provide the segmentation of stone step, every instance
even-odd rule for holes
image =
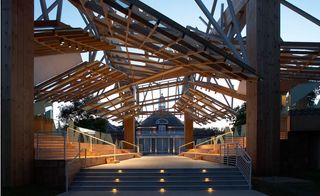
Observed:
[[[143,181],[139,180],[135,181],[122,181],[120,180],[119,182],[111,181],[73,181],[72,186],[91,186],[95,187],[104,186],[108,186],[112,187],[117,186],[141,186],[142,183],[144,187],[145,186],[194,186],[201,186],[226,185],[247,185],[247,182],[243,180],[217,180],[213,179],[212,181],[206,182],[202,180],[204,179],[198,180],[195,179],[191,181],[180,180],[178,181],[168,181],[160,182],[160,178],[156,181]]]
[[[213,190],[248,190],[250,186],[246,185],[195,185],[191,186],[181,185],[161,185],[163,184],[157,185],[157,184],[146,186],[140,184],[139,186],[135,185],[129,186],[119,186],[121,185],[115,186],[71,186],[70,190],[73,191],[112,191],[115,189],[118,191],[158,191],[162,189],[166,191],[171,190],[184,190],[184,191],[188,190],[192,191],[199,190],[207,190],[210,188]]]

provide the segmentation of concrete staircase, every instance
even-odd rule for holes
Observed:
[[[247,182],[237,168],[213,168],[202,170],[204,169],[163,169],[163,172],[159,169],[124,169],[120,170],[110,169],[82,169],[74,179],[70,187],[70,191],[110,191],[114,192],[119,191],[139,191],[143,190],[148,191],[159,191],[161,192],[169,190],[206,190],[210,191],[217,190],[248,190],[249,187]]]

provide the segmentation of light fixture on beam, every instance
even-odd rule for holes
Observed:
[[[60,39],[60,46],[64,45],[64,43],[65,43],[63,39]]]

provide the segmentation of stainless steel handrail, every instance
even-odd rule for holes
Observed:
[[[85,166],[83,167],[86,167],[86,163],[87,153],[86,148],[84,148],[82,149],[80,149],[78,153],[75,155],[71,161],[67,162],[67,160],[65,160],[65,184],[66,192],[68,192],[69,188],[69,166],[72,165],[73,162],[78,159],[79,160],[81,160],[81,153],[84,149],[85,154]]]
[[[186,143],[180,146],[179,147],[179,155],[181,152],[181,148],[190,144],[193,144],[193,149],[195,145],[195,142],[193,141]]]
[[[74,131],[89,137],[90,139],[91,137],[90,142],[90,147],[92,151],[92,139],[95,139],[102,142],[113,146],[113,153],[114,161],[116,161],[116,145],[112,143],[101,139],[90,135],[82,132],[78,130],[71,128],[69,128],[68,126],[67,131],[70,130]]]
[[[121,145],[123,150],[123,143],[125,143],[137,148],[137,153],[141,152],[140,151],[139,146],[137,145],[124,140],[121,140],[120,143],[120,147]]]

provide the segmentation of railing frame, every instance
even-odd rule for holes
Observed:
[[[249,190],[251,190],[251,186],[252,170],[252,160],[249,154],[238,144],[236,150],[236,166],[245,178],[249,186]]]
[[[246,180],[249,186],[249,190],[251,190],[251,185],[252,165],[252,160],[249,154],[242,148],[241,147],[239,143],[223,143],[225,144],[220,144],[220,160],[222,164],[231,165],[231,164],[229,160],[230,156],[235,156],[235,165],[232,165],[239,169],[239,170]],[[231,155],[230,150],[230,145],[235,145],[235,155],[233,152]],[[226,162],[225,164],[224,162],[224,157],[227,157]]]
[[[181,148],[188,145],[193,144],[193,149],[195,145],[195,142],[193,141],[186,143],[180,146],[179,146],[178,150],[179,148],[179,155],[181,152]]]
[[[113,146],[113,157],[115,162],[116,160],[116,145],[112,143],[101,139],[93,136],[89,134],[84,133],[78,130],[68,127],[67,130],[67,131],[69,130],[77,132],[81,134],[89,137],[90,139],[90,151],[92,151],[92,139],[95,139],[102,142],[103,143],[105,143]]]
[[[138,145],[134,144],[124,140],[120,140],[120,145],[122,149],[124,149],[123,144],[124,143],[128,144],[136,148],[137,153],[140,153],[140,149]]]
[[[84,168],[86,167],[86,163],[87,153],[86,148],[82,148],[84,149],[79,149],[79,152],[75,155],[71,161],[67,162],[66,158],[65,161],[65,188],[67,193],[69,190],[69,166],[73,164],[72,163],[76,160],[79,160],[81,165],[81,152],[84,151],[85,153],[84,164]]]

